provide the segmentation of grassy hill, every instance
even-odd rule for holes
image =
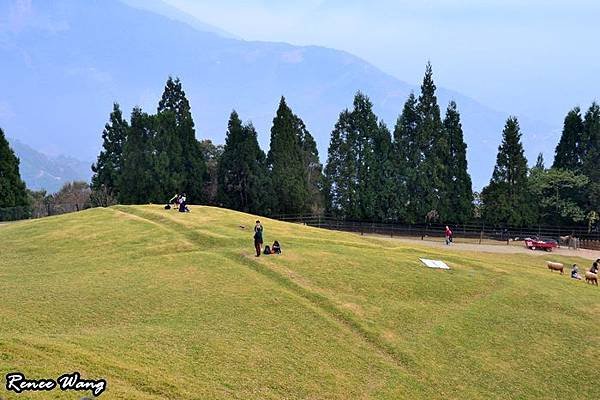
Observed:
[[[473,253],[429,248],[263,219],[266,242],[281,241],[283,256],[253,257],[252,228],[255,216],[209,207],[194,207],[190,215],[164,210],[159,206],[129,207],[121,206],[0,226],[0,375],[19,370],[31,378],[54,377],[77,370],[86,378],[106,378],[109,388],[100,398],[115,399],[281,399],[459,399],[600,399],[599,367],[600,289],[545,270],[544,258],[524,255]],[[429,270],[420,265],[419,256],[446,260],[452,271]],[[18,398],[81,398],[72,392],[23,393]],[[588,262],[551,256],[562,262]],[[2,387],[0,397],[13,397]]]

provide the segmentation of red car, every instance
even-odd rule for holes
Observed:
[[[525,242],[525,247],[526,247],[532,250],[541,249],[548,251],[552,251],[552,249],[558,247],[558,243],[554,240],[547,240],[527,238],[523,241]]]

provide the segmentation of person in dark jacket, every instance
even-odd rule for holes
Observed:
[[[187,206],[187,198],[185,193],[183,193],[179,198],[179,212],[190,212],[189,208]]]
[[[273,254],[281,254],[281,248],[279,243],[276,239],[273,244],[271,248]]]
[[[256,252],[256,257],[259,257],[261,253],[263,241],[263,229],[264,229],[259,220],[257,220],[254,229],[254,244]]]

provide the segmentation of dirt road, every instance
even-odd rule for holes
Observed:
[[[482,244],[465,242],[459,240],[450,245],[453,250],[457,250],[509,254],[518,254],[520,253],[547,257],[549,252],[538,250],[530,250],[524,247],[523,242],[516,242],[508,245],[504,242],[498,242],[498,244],[492,244],[486,243]],[[366,234],[365,236],[376,237],[382,239],[398,241],[420,245],[441,248],[447,247],[443,238],[428,238],[424,241],[417,238],[413,238],[397,237],[391,238],[387,236]],[[591,260],[595,260],[600,258],[600,251],[583,249],[575,250],[562,247],[553,250],[552,254],[573,257],[579,257]]]

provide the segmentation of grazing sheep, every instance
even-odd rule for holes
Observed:
[[[585,275],[585,279],[586,283],[588,283],[595,284],[597,287],[598,285],[598,276],[595,274],[590,272],[586,272]]]
[[[547,264],[548,269],[549,269],[552,271],[560,271],[561,274],[564,274],[564,265],[560,263],[552,262],[548,261]]]

